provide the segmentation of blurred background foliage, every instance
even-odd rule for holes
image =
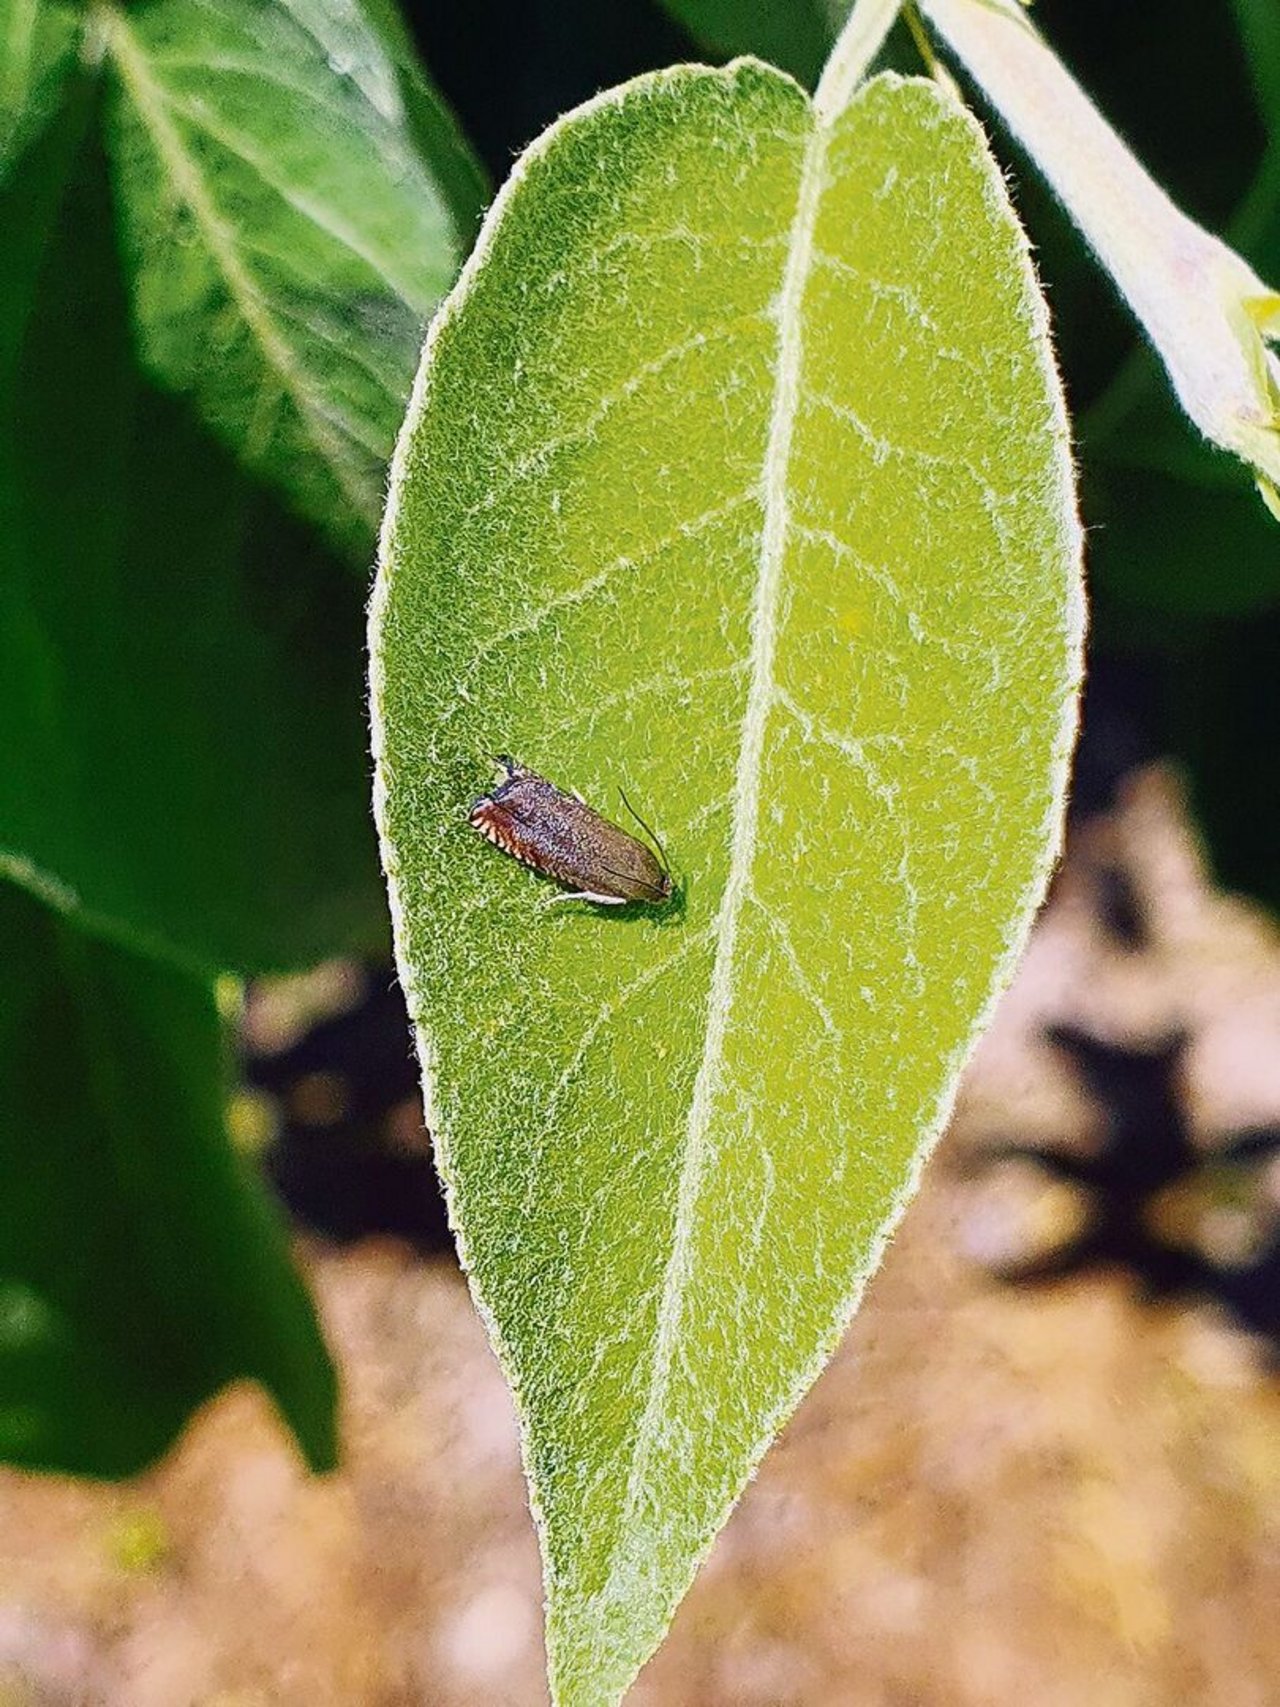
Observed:
[[[426,322],[473,240],[482,206],[521,148],[558,114],[601,88],[675,60],[760,52],[812,85],[839,21],[840,0],[488,0],[465,7],[372,0],[154,0],[86,9],[68,0],[0,0],[0,827],[0,931],[8,974],[0,1000],[0,1455],[21,1465],[121,1475],[163,1451],[195,1404],[236,1374],[265,1382],[315,1465],[334,1457],[334,1376],[279,1227],[226,1144],[224,1031],[239,979],[382,945],[387,926],[368,808],[362,689],[363,614],[381,481]],[[1280,537],[1242,471],[1195,440],[1122,305],[1034,174],[994,126],[1045,280],[1076,426],[1093,603],[1091,674],[1078,792],[1087,807],[1116,767],[1095,758],[1105,746],[1181,761],[1219,879],[1279,907]],[[1182,206],[1280,282],[1280,14],[1272,0],[1168,0],[1159,8],[1038,0],[1037,21],[1103,110]],[[885,58],[905,70],[919,65],[906,31],[894,32]]]

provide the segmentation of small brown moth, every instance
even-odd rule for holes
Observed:
[[[562,791],[545,778],[504,755],[497,756],[505,777],[493,791],[477,800],[471,811],[468,822],[491,842],[531,868],[571,887],[573,892],[560,899],[582,899],[610,906],[634,902],[660,904],[672,897],[673,883],[667,864],[648,847],[589,806],[579,797]],[[661,853],[661,845],[627,803],[629,808]]]

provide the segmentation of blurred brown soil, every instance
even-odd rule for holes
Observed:
[[[975,1180],[960,1162],[993,1135],[1093,1142],[1099,1116],[1036,1030],[1063,1019],[1115,1040],[1156,1039],[1177,1025],[1194,1029],[1186,1086],[1197,1135],[1280,1118],[1280,946],[1269,923],[1204,886],[1169,783],[1149,774],[1115,819],[1078,839],[1018,980],[969,1074],[955,1121],[845,1343],[750,1486],[678,1617],[669,1641],[634,1688],[631,1707],[1160,1707],[1267,1707],[1280,1699],[1280,1388],[1248,1343],[1207,1307],[1146,1306],[1125,1274],[1093,1274],[1038,1292],[995,1285],[981,1265],[1057,1236],[1077,1212],[1064,1189],[1023,1168]],[[0,1479],[0,1707],[531,1707],[544,1701],[537,1564],[508,1399],[461,1280],[445,1260],[423,1261],[387,1240],[339,1253],[309,1244],[303,1251],[345,1379],[346,1468],[327,1480],[308,1480],[262,1396],[240,1389],[212,1403],[164,1465],[123,1489],[10,1476]],[[1153,920],[1153,941],[1140,952],[1122,950],[1098,924],[1095,879],[1115,859],[1126,863]],[[1165,1207],[1173,1234],[1217,1251],[1238,1248],[1240,1209],[1209,1198]],[[1272,1165],[1251,1214],[1276,1214],[1280,1182]]]

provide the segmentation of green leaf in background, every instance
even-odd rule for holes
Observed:
[[[91,128],[78,156],[52,134],[0,188],[0,228],[31,232],[28,207],[42,198],[46,242],[0,248],[0,752],[0,867],[89,926],[195,967],[257,970],[308,963],[326,954],[383,939],[385,910],[367,801],[367,764],[361,723],[360,586],[245,476],[178,403],[146,386],[135,370],[104,165]]]
[[[76,4],[59,4],[54,0],[7,0],[0,18],[0,179],[59,108],[67,80],[75,63],[83,14]]]
[[[1265,606],[1280,598],[1280,538],[1273,519],[1257,505],[1254,487],[1232,458],[1215,451],[1191,427],[1174,401],[1166,376],[1148,347],[1135,348],[1099,399],[1075,420],[1086,474],[1085,516],[1092,529],[1090,568],[1094,586],[1106,597],[1098,613],[1102,637],[1111,630],[1113,609],[1126,631],[1134,631],[1134,618],[1145,609],[1154,617],[1146,643],[1159,645],[1164,616],[1195,613],[1227,615]],[[1266,277],[1280,272],[1280,109],[1269,102],[1275,48],[1280,45],[1280,11],[1238,0],[1235,8],[1258,89],[1258,113],[1274,134],[1225,228],[1228,239]],[[1183,631],[1176,642],[1183,652],[1190,637]],[[1206,21],[1197,28],[1216,42]],[[1227,167],[1218,161],[1218,179]]]
[[[546,1570],[552,1691],[562,1707],[614,1702],[652,1650],[745,1479],[832,1349],[945,1118],[961,1066],[1018,952],[1056,847],[1080,664],[1079,551],[1066,427],[1027,249],[977,125],[933,84],[880,77],[828,124],[781,73],[744,61],[720,73],[685,67],[622,87],[559,123],[520,161],[430,342],[395,465],[371,635],[379,805],[405,991],[420,1032],[429,1111],[465,1259],[517,1397]],[[620,785],[666,840],[681,889],[663,909],[549,905],[549,887],[472,831],[467,810],[504,750],[615,815]]]
[[[1193,642],[1160,661],[1170,748],[1187,772],[1193,807],[1208,836],[1215,875],[1225,886],[1256,896],[1275,912],[1280,912],[1280,790],[1277,786],[1277,751],[1280,744],[1280,603],[1234,618],[1214,616],[1197,624]]]
[[[437,188],[452,211],[454,227],[466,252],[476,236],[480,215],[490,196],[490,186],[459,125],[423,71],[417,48],[393,0],[343,0],[343,10],[356,9],[367,25],[359,30],[361,50],[371,57],[376,70],[370,89],[377,91],[388,88],[388,72],[395,78],[406,125]],[[395,96],[382,104],[395,107]],[[336,0],[326,0],[331,13]],[[339,50],[337,64],[343,64],[343,53]]]
[[[1243,472],[1198,439],[1173,403],[1163,372],[1148,349],[1136,350],[1095,405],[1078,417],[1098,645],[1123,655],[1137,654],[1156,687],[1154,740],[1182,765],[1217,880],[1280,909],[1280,792],[1275,788],[1275,753],[1280,742],[1280,695],[1275,662],[1280,606],[1280,535]],[[1187,158],[1187,145],[1166,137],[1163,153],[1189,179],[1207,166],[1210,179],[1222,184],[1233,162],[1242,183],[1246,166],[1252,177],[1224,231],[1265,278],[1280,276],[1280,10],[1269,0],[1234,0],[1242,48],[1238,76],[1252,75],[1257,113],[1271,139],[1259,157],[1226,146],[1221,159]],[[1225,20],[1206,15],[1171,21],[1167,52],[1185,54],[1188,29],[1195,28],[1198,48],[1227,27]],[[1144,117],[1151,141],[1172,127],[1156,111]],[[1120,114],[1126,128],[1135,115]]]
[[[341,0],[153,0],[150,4],[98,7],[94,25],[114,73],[116,94],[111,126],[137,329],[145,364],[168,389],[191,395],[214,432],[359,561],[367,560],[382,500],[385,468],[423,325],[452,279],[469,242],[481,191],[473,178],[466,201],[451,200],[420,149],[421,128],[407,114],[401,68],[363,12]],[[448,189],[459,190],[460,143],[448,138]]]
[[[1146,620],[1153,642],[1161,632],[1161,618],[1168,614],[1235,614],[1280,601],[1280,544],[1274,519],[1257,501],[1255,485],[1235,467],[1216,471],[1218,478],[1204,484],[1160,470],[1112,465],[1100,458],[1084,479],[1084,510],[1091,527],[1090,568],[1094,585],[1120,614],[1126,631]]]
[[[25,335],[48,250],[54,238],[57,220],[93,113],[92,91],[87,80],[73,73],[74,38],[62,56],[57,77],[43,84],[47,96],[55,91],[60,98],[33,101],[30,86],[22,80],[32,74],[28,60],[33,48],[29,41],[16,41],[13,31],[0,33],[0,62],[10,82],[9,96],[24,105],[5,109],[0,124],[13,138],[21,134],[21,142],[0,158],[0,370],[0,411],[6,407],[12,395]],[[16,66],[12,55],[20,47],[24,56]]]
[[[331,1467],[335,1456],[335,1379],[306,1295],[290,1261],[277,1219],[229,1150],[224,1124],[221,1025],[211,992],[188,976],[85,937],[14,887],[0,884],[0,1240],[0,1459],[26,1467],[105,1476],[133,1474],[168,1446],[193,1409],[229,1380],[251,1377],[268,1387],[314,1468]]]
[[[1280,140],[1280,10],[1272,0],[1233,0],[1233,6],[1257,93],[1259,111],[1274,140]]]
[[[662,6],[712,52],[727,55],[751,53],[787,71],[808,88],[814,87],[848,7],[848,0],[661,0]]]

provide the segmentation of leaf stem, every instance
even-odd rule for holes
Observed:
[[[939,60],[919,15],[918,9],[913,0],[907,0],[903,12],[904,21],[925,66],[929,73],[936,78],[942,69]]]
[[[825,66],[813,99],[814,108],[821,123],[828,124],[845,108],[896,19],[903,0],[856,0],[852,11]]]
[[[1036,163],[1127,300],[1158,353],[1182,407],[1206,438],[1250,465],[1268,502],[1280,505],[1280,360],[1269,347],[1276,337],[1271,310],[1273,293],[1240,256],[1181,212],[1121,140],[1024,16],[1017,0],[920,0],[925,17],[982,88]]]

